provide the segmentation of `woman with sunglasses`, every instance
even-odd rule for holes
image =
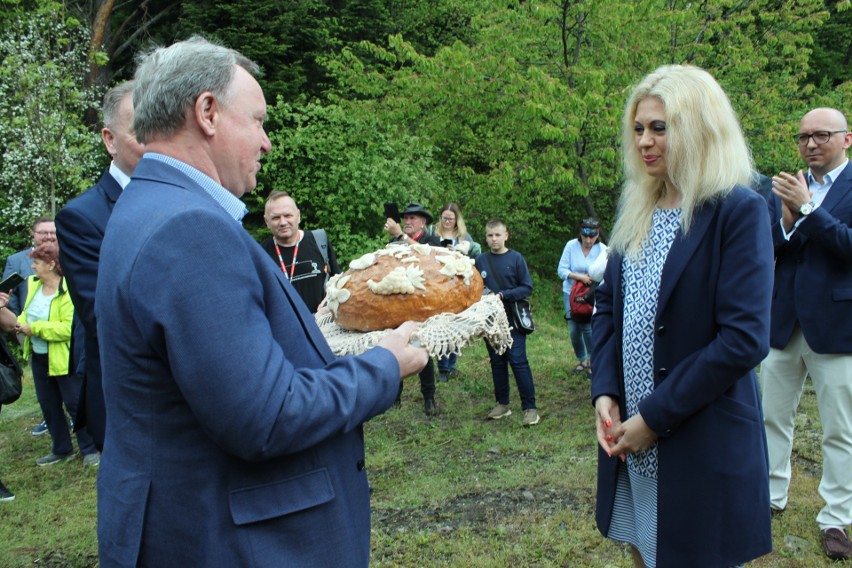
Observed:
[[[589,370],[592,344],[592,335],[591,318],[572,315],[570,305],[570,294],[575,282],[580,281],[591,286],[593,282],[588,270],[592,264],[602,253],[607,246],[599,242],[599,222],[593,218],[585,218],[580,225],[578,237],[568,241],[565,246],[557,268],[558,275],[563,281],[563,297],[565,317],[568,323],[570,338],[578,363],[574,369],[574,373],[581,373]]]

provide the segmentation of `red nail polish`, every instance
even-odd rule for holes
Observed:
[[[612,425],[611,421],[609,420],[608,419],[605,423],[606,427],[611,427]]]
[[[612,440],[612,436],[608,435],[609,436],[605,436],[607,437],[605,438],[607,442],[611,442]]]

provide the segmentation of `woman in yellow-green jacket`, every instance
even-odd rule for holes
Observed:
[[[69,371],[69,357],[74,309],[59,263],[57,246],[55,242],[45,242],[32,251],[34,275],[28,278],[28,291],[24,307],[16,322],[10,310],[0,310],[0,323],[4,329],[25,335],[24,355],[29,358],[37,397],[52,440],[52,453],[36,460],[37,465],[46,466],[72,459],[75,454],[63,405],[71,417],[76,415],[82,382],[82,378]],[[96,446],[84,428],[77,431],[78,444],[84,456],[97,456]]]

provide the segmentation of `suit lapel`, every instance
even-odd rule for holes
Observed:
[[[852,192],[852,160],[840,173],[832,185],[831,189],[829,190],[820,206],[830,212],[840,203],[849,197]]]
[[[665,262],[662,273],[659,292],[657,314],[661,314],[686,266],[691,259],[709,227],[717,209],[717,202],[704,203],[694,215],[692,225],[686,235],[679,229]]]
[[[122,193],[122,189],[119,183],[107,170],[102,176],[99,183],[103,188],[108,201],[108,207],[111,212],[116,202]]]

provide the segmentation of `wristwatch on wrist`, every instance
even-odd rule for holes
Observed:
[[[802,205],[799,210],[802,216],[806,216],[812,213],[815,208],[814,205],[813,201],[806,203],[802,204]]]

